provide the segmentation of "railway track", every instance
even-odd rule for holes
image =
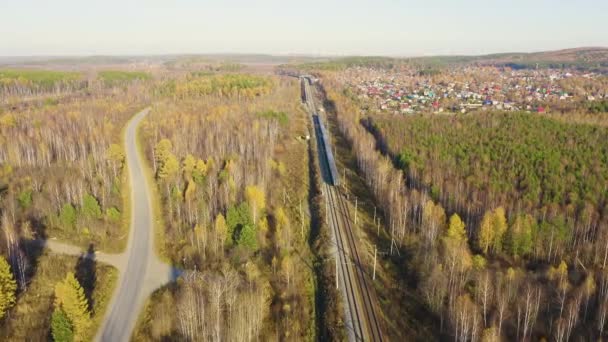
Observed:
[[[336,248],[336,272],[341,284],[345,300],[345,316],[350,340],[361,341],[384,341],[378,319],[374,302],[373,290],[366,280],[367,276],[361,262],[354,233],[354,226],[346,200],[340,194],[336,185],[338,183],[335,165],[329,165],[334,161],[329,156],[327,149],[329,144],[328,136],[320,137],[327,131],[322,129],[320,119],[316,113],[311,91],[307,80],[303,79],[302,84],[306,104],[312,116],[320,159],[320,167],[325,181],[324,191],[328,207],[328,223],[332,232]]]

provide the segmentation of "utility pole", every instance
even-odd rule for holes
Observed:
[[[377,209],[375,205],[374,204],[374,208],[373,221],[374,223],[376,220],[376,209]]]
[[[377,253],[377,245],[375,245],[374,248],[374,255],[373,272],[373,280],[375,280],[376,274],[376,269]]]
[[[377,236],[379,236],[379,229],[380,223],[380,219],[378,216],[377,225]]]
[[[329,227],[329,209],[328,198],[329,197],[325,196],[326,202],[326,214],[325,212],[326,219],[326,223]]]
[[[303,239],[304,237],[303,233],[304,223],[304,219],[302,213],[302,205],[301,198],[299,204],[299,209],[301,224],[301,235]]]
[[[355,199],[355,222],[354,222],[356,226],[357,222],[357,217],[358,201],[356,196]]]
[[[339,251],[337,250],[336,249],[336,254],[335,258],[336,262],[336,289],[340,288],[339,287],[338,264],[338,255]]]
[[[391,219],[391,243],[390,254],[392,257],[393,247],[393,237],[394,227],[394,223]]]

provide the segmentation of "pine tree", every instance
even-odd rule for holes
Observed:
[[[238,240],[237,242],[239,246],[243,246],[246,247],[252,251],[256,251],[258,248],[257,233],[254,226],[250,225],[246,225],[242,227],[239,233]]]
[[[72,323],[75,341],[82,341],[86,339],[88,331],[91,325],[91,321],[90,314],[88,310],[88,303],[83,289],[72,272],[69,272],[64,280],[56,285],[55,290],[55,308],[59,308],[64,311],[66,316]]]
[[[3,318],[7,310],[11,308],[16,302],[16,293],[17,285],[8,263],[4,257],[0,256],[0,319]]]
[[[66,229],[73,229],[75,225],[77,217],[77,213],[75,208],[69,203],[63,205],[59,215],[59,218],[63,228]]]
[[[73,331],[72,324],[64,311],[60,308],[55,308],[51,320],[51,333],[55,342],[70,342],[74,340],[74,335]]]
[[[100,205],[96,198],[89,194],[86,194],[83,199],[83,202],[81,210],[84,217],[88,218],[95,219],[101,218],[102,212]]]

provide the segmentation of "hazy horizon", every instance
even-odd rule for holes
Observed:
[[[15,55],[0,55],[0,58],[10,59],[15,58],[30,58],[34,59],[43,58],[84,58],[107,57],[111,58],[130,57],[144,57],[199,56],[251,56],[290,57],[319,58],[361,57],[376,57],[399,58],[433,57],[436,56],[481,56],[506,53],[534,53],[556,51],[582,49],[608,49],[608,46],[577,46],[573,47],[566,47],[550,49],[543,49],[524,51],[520,50],[492,51],[482,53],[460,54],[456,53],[450,54],[424,54],[416,55],[394,54],[326,54],[287,53],[267,53],[245,52],[225,52],[221,51],[201,52],[200,53],[192,52],[159,53],[141,54],[122,54],[118,53],[114,54],[51,54]]]
[[[251,54],[325,56],[373,55],[386,56],[475,55],[508,52],[530,52],[583,47],[608,47],[608,21],[603,17],[608,11],[608,2],[592,0],[556,4],[548,0],[497,2],[466,0],[456,4],[449,0],[415,1],[405,4],[390,0],[371,1],[355,0],[345,5],[336,0],[297,2],[286,5],[284,1],[268,0],[252,3],[240,0],[198,2],[191,0],[166,1],[160,0],[107,1],[94,3],[85,3],[74,0],[59,0],[51,3],[41,0],[4,1],[0,6],[0,35],[4,38],[0,48],[0,56],[99,56],[210,54]]]

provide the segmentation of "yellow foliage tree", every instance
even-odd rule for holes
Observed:
[[[486,212],[483,217],[480,226],[478,238],[478,244],[480,248],[486,255],[491,245],[493,245],[494,241],[493,219],[493,214],[489,212]]]
[[[13,275],[11,272],[10,266],[4,257],[0,256],[0,319],[3,318],[7,310],[15,304],[16,299],[15,292],[16,294],[17,285]]]
[[[251,210],[253,218],[254,223],[257,223],[257,217],[258,212],[264,209],[266,205],[264,191],[257,186],[252,185],[245,188],[245,196]]]
[[[508,228],[504,207],[499,207],[494,210],[493,215],[493,234],[494,240],[493,245],[494,251],[499,252],[502,248],[503,243],[503,239]]]
[[[224,246],[227,236],[228,228],[224,217],[221,213],[216,216],[214,227],[218,245],[219,245],[220,249]]]
[[[55,308],[61,308],[73,325],[74,331],[74,341],[82,341],[86,340],[91,324],[91,319],[88,307],[88,303],[83,289],[78,281],[72,272],[69,272],[64,280],[55,286]]]

